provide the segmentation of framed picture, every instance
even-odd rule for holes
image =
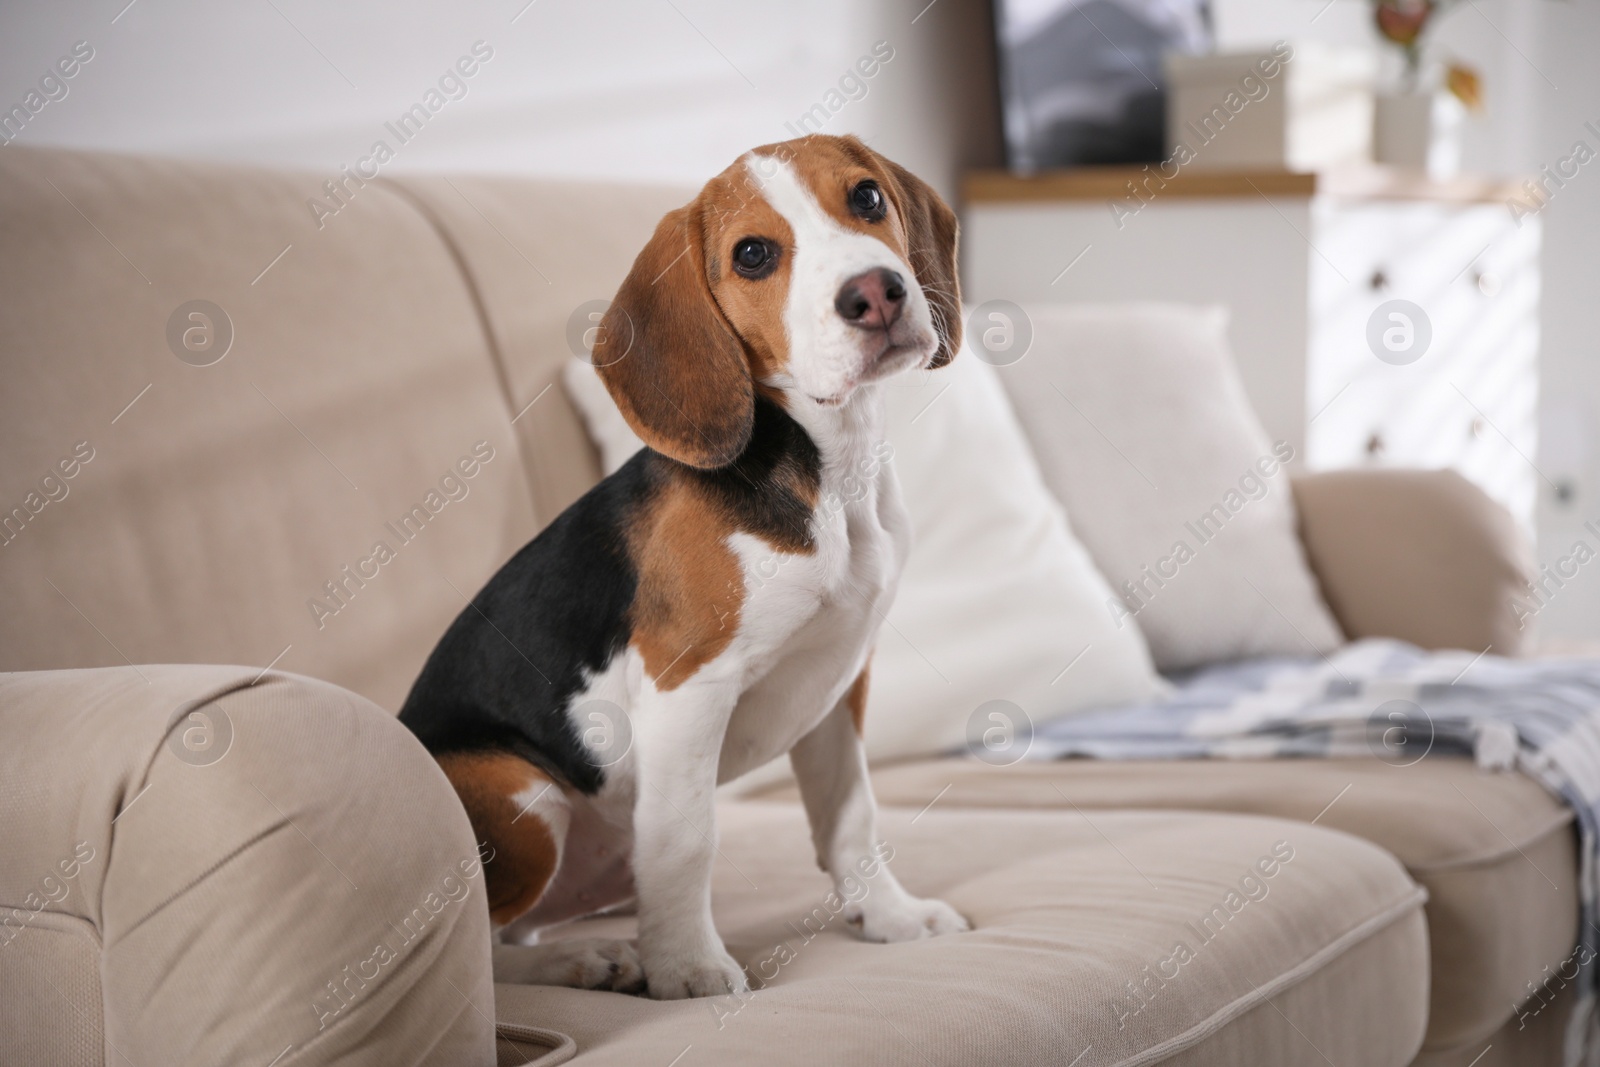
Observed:
[[[1158,161],[1168,154],[1164,132],[1165,90],[1162,57],[1165,52],[1196,54],[1211,51],[1213,38],[1208,0],[994,0],[1007,158],[1010,169],[1025,173],[1049,168]]]

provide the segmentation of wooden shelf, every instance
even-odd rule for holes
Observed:
[[[1462,203],[1502,202],[1523,194],[1520,180],[1479,176],[1462,176],[1437,182],[1420,173],[1375,166],[1317,173],[1299,173],[1276,169],[1242,170],[1184,170],[1161,186],[1161,172],[1154,166],[1086,167],[1044,172],[1026,176],[998,170],[971,171],[963,178],[963,195],[968,204],[1031,202],[1120,200],[1130,194],[1129,183],[1155,191],[1157,198],[1195,199],[1328,196],[1366,200],[1420,200]]]
[[[968,203],[1028,202],[1074,200],[1119,200],[1129,194],[1128,182],[1138,185],[1149,179],[1151,189],[1160,189],[1158,196],[1187,198],[1248,197],[1279,195],[1308,196],[1316,191],[1318,176],[1277,170],[1243,171],[1182,171],[1163,188],[1158,184],[1162,176],[1157,168],[1120,166],[1112,167],[1087,167],[1045,172],[1025,176],[994,170],[971,172],[963,180],[963,195]]]

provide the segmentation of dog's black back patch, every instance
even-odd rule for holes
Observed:
[[[566,712],[570,699],[629,642],[628,615],[638,580],[625,540],[629,515],[651,496],[653,478],[648,452],[642,452],[579,499],[501,568],[451,625],[428,659],[399,716],[433,753],[491,748],[513,751],[555,778],[589,794],[599,791],[604,775],[584,748]]]

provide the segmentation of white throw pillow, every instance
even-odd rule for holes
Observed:
[[[999,763],[1020,759],[1032,724],[1085,709],[1151,698],[1165,691],[1137,626],[1118,627],[1103,606],[1112,591],[1068,528],[1064,512],[1046,489],[993,368],[964,351],[947,369],[902,377],[887,386],[888,441],[917,539],[873,656],[865,737],[869,759],[932,755],[965,745],[971,736],[993,740],[985,755]],[[605,470],[612,471],[640,447],[590,367],[577,362],[567,370],[566,385],[601,451]],[[984,707],[997,700],[1013,703],[1028,718],[1023,722],[1003,706]],[[770,781],[776,769],[756,776]]]
[[[644,447],[642,440],[634,434],[609,394],[598,374],[590,364],[575,359],[564,368],[563,377],[566,389],[600,455],[602,472],[608,476],[616,471],[635,453]]]
[[[1292,444],[1269,441],[1244,392],[1227,340],[1228,313],[1221,307],[1138,304],[1028,307],[1034,337],[1025,357],[999,371],[1035,452],[1046,483],[1066,507],[1075,529],[1118,595],[1102,609],[1125,628],[1142,627],[1157,665],[1163,671],[1258,655],[1328,653],[1344,641],[1307,564],[1296,530],[1296,512],[1284,462],[1295,457]]]

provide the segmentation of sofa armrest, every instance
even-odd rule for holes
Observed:
[[[1516,605],[1526,600],[1528,585],[1535,574],[1531,545],[1508,512],[1456,472],[1448,470],[1352,469],[1302,475],[1293,482],[1302,542],[1329,604],[1348,638],[1393,637],[1429,649],[1461,649],[1515,656],[1527,650],[1530,631]]]
[[[489,924],[483,878],[468,820],[443,773],[409,731],[376,705],[326,682],[238,667],[142,667],[0,674],[0,973],[0,1063],[169,1063],[454,1065],[495,1063]]]

